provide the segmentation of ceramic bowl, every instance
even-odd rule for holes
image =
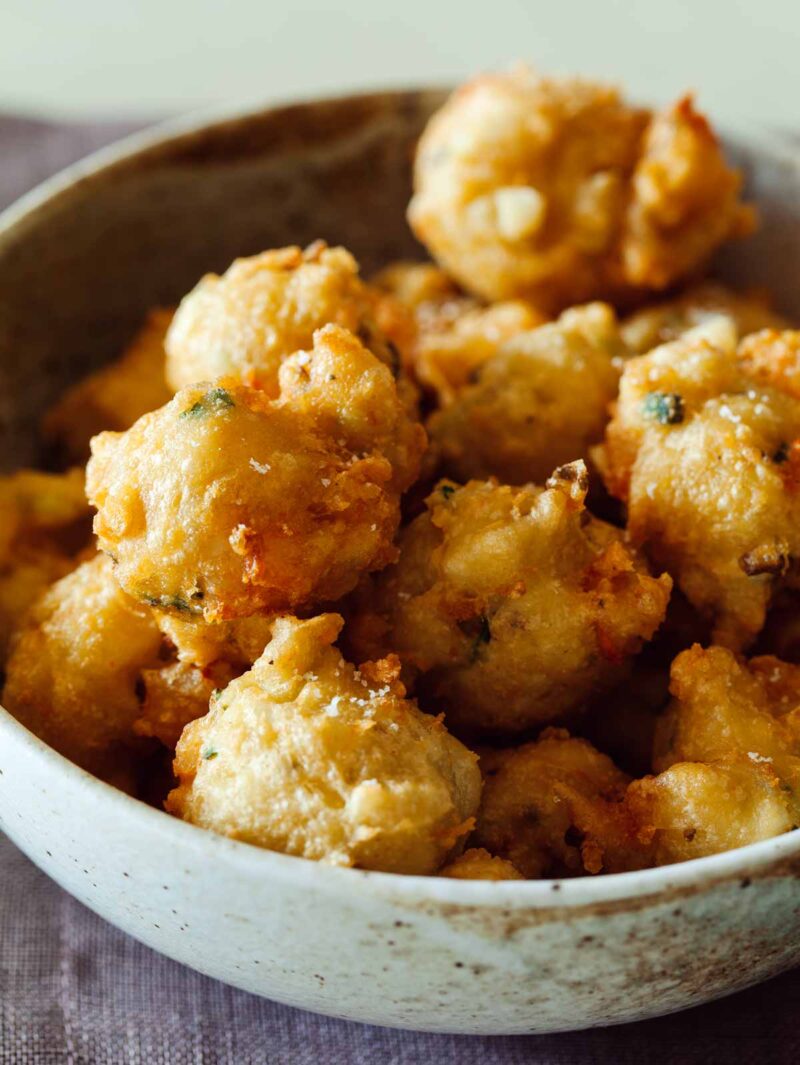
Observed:
[[[407,877],[326,867],[217,837],[133,800],[69,764],[0,709],[0,826],[43,870],[91,909],[155,949],[209,975],[275,1000],[342,1017],[385,1025],[462,1033],[526,1033],[604,1025],[667,1013],[742,989],[800,963],[800,831],[731,852],[667,868],[576,880],[493,883]],[[35,426],[44,407],[71,381],[116,353],[151,305],[174,302],[208,269],[222,270],[234,256],[319,237],[350,245],[368,271],[391,258],[419,253],[404,223],[413,141],[442,94],[426,91],[365,95],[269,109],[192,123],[138,136],[58,176],[0,217],[0,462],[7,468],[37,459]],[[800,156],[785,139],[746,132],[726,139],[730,152],[747,173],[749,191],[760,203],[764,223],[759,235],[727,252],[718,272],[733,281],[768,285],[785,312],[800,312]]]

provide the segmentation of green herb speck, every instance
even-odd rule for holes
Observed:
[[[491,637],[491,631],[489,621],[485,615],[481,615],[478,620],[478,630],[473,642],[470,652],[470,663],[474,663],[478,656],[482,645],[490,643]]]
[[[790,451],[789,444],[785,441],[780,443],[780,444],[772,456],[772,461],[777,464],[782,464],[788,460]]]
[[[206,748],[202,753],[202,758],[207,761],[212,760],[218,756],[218,752],[212,748]]]
[[[442,495],[445,500],[449,500],[455,491],[455,487],[451,485],[446,484],[441,486],[440,490]]]
[[[215,387],[206,392],[204,396],[190,407],[180,413],[180,417],[184,419],[197,419],[210,414],[221,413],[235,406],[234,400],[226,389],[219,387]]]
[[[644,417],[656,421],[662,425],[675,425],[683,422],[685,414],[683,398],[676,393],[651,392],[645,397],[642,408]]]
[[[145,595],[144,600],[152,607],[168,610],[172,610],[195,615],[199,615],[202,611],[188,602],[187,600],[180,596],[162,595],[164,596],[151,596]]]

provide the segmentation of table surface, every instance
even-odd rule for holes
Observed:
[[[800,970],[725,1000],[674,1016],[616,1028],[546,1036],[486,1038],[403,1033],[324,1018],[259,999],[201,976],[158,955],[96,917],[50,882],[0,833],[0,1065],[119,1065],[254,1065],[265,1062],[298,1065],[382,1065],[424,1062],[434,1065],[604,1065],[709,1065],[730,1061],[742,1065],[796,1065],[800,1058]],[[130,128],[114,123],[74,126],[34,123],[0,115],[0,207],[51,172]]]

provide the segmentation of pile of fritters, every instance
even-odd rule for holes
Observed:
[[[435,261],[391,264],[367,282],[350,252],[323,243],[267,251],[202,279],[175,310],[155,310],[123,356],[72,388],[44,418],[43,433],[72,466],[65,474],[25,471],[0,479],[0,654],[4,705],[39,736],[80,766],[196,825],[272,850],[367,870],[495,880],[621,872],[707,855],[789,831],[800,824],[800,542],[800,337],[758,294],[733,292],[702,277],[717,246],[751,231],[757,221],[707,122],[688,97],[657,113],[631,106],[610,87],[516,70],[465,84],[431,120],[419,143],[409,221]]]

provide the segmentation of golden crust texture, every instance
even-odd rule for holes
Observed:
[[[224,376],[234,378],[273,397],[280,393],[279,370],[288,355],[311,346],[315,331],[330,323],[342,326],[358,336],[375,355],[391,368],[398,357],[391,344],[402,344],[410,327],[400,307],[387,307],[393,300],[360,280],[356,261],[344,247],[330,248],[320,240],[305,250],[292,246],[235,261],[223,276],[207,275],[182,302],[166,337],[167,379],[175,390]]]
[[[299,608],[334,599],[350,590],[364,571],[383,566],[394,557],[392,542],[399,520],[399,496],[416,477],[426,438],[423,429],[406,414],[390,371],[348,331],[330,325],[315,334],[313,352],[298,352],[281,367],[281,397],[271,401],[264,393],[227,381],[184,389],[165,407],[143,418],[125,434],[106,433],[94,439],[87,473],[89,497],[99,510],[94,524],[100,547],[117,560],[117,576],[129,594],[174,614],[216,621]]]
[[[461,293],[453,281],[440,268],[428,263],[407,263],[402,261],[390,265],[374,278],[374,284],[389,292],[412,313],[416,329],[414,338],[408,348],[408,361],[416,379],[444,405],[451,402],[458,389],[466,385],[477,369],[496,353],[503,341],[543,324],[548,317],[528,301],[510,300],[485,306]]]
[[[627,799],[643,835],[652,838],[656,862],[664,864],[724,851],[788,831],[800,824],[800,668],[767,655],[744,661],[725,648],[714,646],[704,649],[697,645],[677,657],[671,669],[672,703],[659,723],[655,742],[654,767],[659,775],[632,784]]]
[[[73,469],[64,474],[49,474],[31,470],[23,470],[0,479],[0,669],[4,661],[12,632],[30,606],[48,586],[68,573],[76,564],[72,557],[88,536],[89,510],[85,495],[83,470]]]
[[[555,322],[519,332],[505,341],[475,371],[470,382],[456,392],[453,401],[430,417],[428,424],[432,455],[440,462],[442,472],[459,480],[495,476],[507,483],[543,482],[554,467],[586,456],[590,446],[601,440],[608,418],[608,407],[616,395],[623,350],[613,311],[605,304],[593,304],[568,310]]]
[[[713,624],[713,640],[739,650],[749,644],[762,628],[768,606],[777,590],[795,582],[793,559],[800,557],[800,504],[797,439],[800,434],[800,399],[779,387],[785,367],[771,385],[751,376],[749,365],[760,337],[768,337],[768,348],[775,349],[775,334],[758,334],[744,341],[737,358],[735,335],[722,324],[714,339],[689,333],[681,339],[628,362],[622,377],[616,412],[608,428],[604,447],[595,454],[610,492],[627,503],[628,528],[634,542],[645,545],[654,560],[670,572],[691,604]]]
[[[625,103],[615,89],[583,81],[547,79],[522,66],[508,73],[479,77],[461,87],[432,119],[420,141],[415,164],[415,193],[409,208],[410,225],[435,258],[465,288],[489,300],[525,298],[554,309],[595,298],[624,299],[647,290],[661,290],[701,268],[721,241],[752,229],[753,213],[739,203],[740,175],[726,165],[714,133],[687,97],[656,115]]]
[[[580,875],[584,873],[619,872],[649,865],[648,847],[639,840],[639,827],[624,802],[629,778],[586,740],[572,737],[565,730],[547,729],[537,741],[495,754],[485,780],[483,797],[472,842],[509,861],[527,878]]]
[[[414,874],[433,874],[460,846],[473,824],[482,785],[476,757],[448,734],[440,720],[422,713],[405,697],[391,660],[354,669],[332,645],[343,621],[331,613],[305,621],[283,616],[275,622],[273,639],[255,665],[214,699],[209,714],[186,729],[178,745],[174,768],[180,784],[169,796],[167,809],[184,819],[229,836],[273,850],[341,865]]]
[[[361,589],[348,632],[357,655],[369,658],[396,651],[420,694],[445,710],[451,727],[484,732],[512,732],[546,724],[582,706],[593,691],[612,685],[623,673],[626,662],[656,630],[665,613],[671,586],[669,577],[651,578],[617,529],[592,517],[583,507],[588,480],[583,462],[557,469],[546,488],[500,486],[493,482],[471,482],[463,488],[442,481],[427,500],[427,510],[401,533],[399,561]]]
[[[53,585],[35,604],[15,636],[7,666],[2,702],[20,721],[57,750],[85,768],[102,774],[114,765],[120,749],[128,746],[133,738],[133,726],[140,709],[136,688],[140,668],[157,665],[162,638],[150,611],[125,594],[115,580],[111,560],[99,554]]]
[[[627,349],[636,354],[645,354],[657,346],[676,340],[688,331],[705,327],[712,328],[719,317],[729,321],[739,338],[767,329],[789,329],[789,322],[771,310],[768,299],[763,294],[737,293],[716,282],[709,281],[691,287],[677,297],[646,306],[627,317],[621,324],[620,330]]]
[[[83,462],[89,457],[91,437],[104,430],[125,431],[144,414],[160,407],[171,399],[172,391],[165,382],[165,337],[173,315],[173,310],[159,309],[150,312],[145,323],[123,354],[116,360],[88,376],[66,391],[43,419],[43,434],[71,460]]]
[[[492,855],[483,848],[471,848],[444,867],[440,872],[440,876],[453,879],[500,881],[525,879],[522,875],[509,861]]]

